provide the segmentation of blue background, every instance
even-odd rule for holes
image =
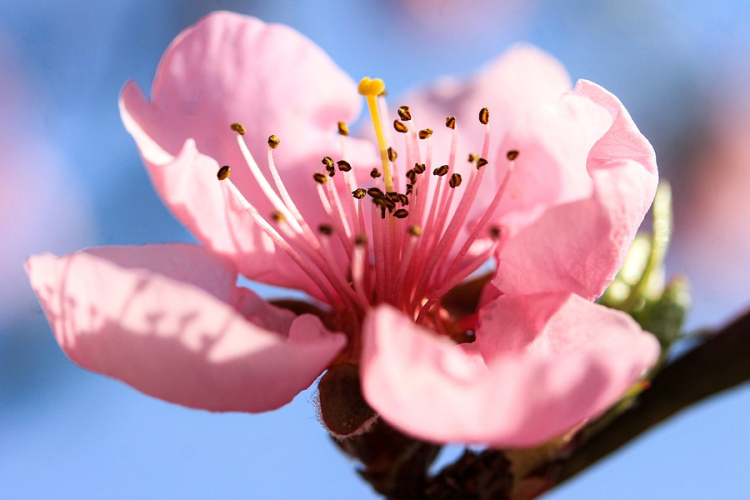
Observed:
[[[696,0],[522,2],[522,9],[479,1],[465,2],[464,19],[452,18],[444,2],[434,0],[410,11],[400,1],[354,2],[338,1],[302,2],[94,0],[32,1],[0,0],[0,53],[4,56],[3,78],[18,78],[27,94],[20,117],[13,115],[14,124],[57,152],[69,194],[82,205],[90,228],[64,244],[43,239],[23,241],[25,254],[53,249],[58,252],[102,244],[138,244],[167,241],[192,241],[155,196],[132,141],[121,124],[116,103],[121,86],[132,78],[148,89],[161,54],[177,33],[214,9],[229,9],[292,25],[320,45],[355,79],[365,75],[384,77],[392,95],[442,74],[469,74],[515,41],[531,41],[560,59],[574,77],[594,80],[618,95],[657,150],[663,175],[674,181],[678,206],[678,231],[669,271],[685,273],[695,282],[696,306],[689,320],[690,328],[720,324],[750,302],[747,288],[724,287],[724,277],[703,259],[722,259],[721,248],[699,260],[682,241],[680,231],[689,231],[690,220],[680,220],[679,208],[690,203],[691,171],[712,165],[692,165],[689,160],[702,135],[720,83],[746,74],[750,4],[740,0],[718,3]],[[340,455],[314,417],[310,390],[279,411],[260,415],[217,415],[186,409],[146,397],[122,384],[76,368],[59,350],[26,284],[20,306],[0,310],[0,498],[279,498],[376,498],[353,471],[355,465]],[[550,499],[599,498],[743,498],[748,467],[750,392],[746,386],[682,414],[546,497]],[[12,93],[0,94],[0,122],[10,115]],[[725,272],[748,277],[747,264],[728,262]],[[13,233],[0,236],[0,246],[15,238]],[[2,217],[26,217],[10,208]],[[19,169],[19,165],[0,165],[3,170]],[[0,286],[19,286],[4,279]]]

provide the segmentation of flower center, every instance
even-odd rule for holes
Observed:
[[[245,129],[240,123],[230,126],[237,134],[237,144],[254,178],[274,209],[271,214],[261,215],[230,180],[230,166],[222,166],[216,176],[228,184],[230,191],[279,249],[288,255],[315,284],[337,315],[355,318],[358,325],[368,309],[379,303],[391,304],[418,322],[438,326],[437,305],[442,297],[492,257],[501,241],[499,227],[489,225],[509,181],[518,152],[512,151],[494,165],[489,157],[490,131],[488,109],[483,107],[478,117],[485,129],[481,156],[469,155],[470,171],[468,182],[456,170],[457,121],[449,116],[444,123],[451,133],[448,163],[432,168],[432,130],[414,128],[410,109],[404,105],[398,109],[399,119],[394,120],[394,130],[404,136],[404,154],[400,155],[388,144],[382,116],[387,122],[383,80],[364,78],[359,85],[359,91],[366,99],[379,148],[382,170],[374,167],[370,172],[370,187],[360,186],[356,172],[356,160],[347,156],[348,126],[339,122],[341,145],[337,162],[329,155],[322,159],[325,171],[313,173],[314,188],[328,220],[312,230],[287,190],[275,165],[273,151],[282,143],[275,135],[268,138],[267,160],[273,186],[259,168],[244,139]],[[488,165],[505,170],[502,179],[491,200],[477,196]],[[469,226],[466,221],[470,215],[478,219]],[[399,170],[411,166],[400,179]]]

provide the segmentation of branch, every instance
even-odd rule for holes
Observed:
[[[655,377],[650,388],[642,393],[632,407],[617,417],[606,427],[589,438],[568,457],[558,464],[557,484],[564,482],[653,427],[684,409],[704,399],[750,380],[750,310],[743,315],[711,336],[704,342],[668,365]]]

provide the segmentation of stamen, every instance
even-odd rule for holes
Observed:
[[[453,173],[450,179],[449,184],[451,188],[455,188],[461,185],[462,179],[461,175],[457,173]]]
[[[412,119],[409,107],[407,106],[402,106],[398,108],[398,112],[399,118],[403,121],[409,121]]]
[[[367,195],[367,191],[366,190],[362,188],[358,188],[352,192],[354,198],[357,199],[362,199]]]
[[[225,165],[220,168],[217,173],[217,178],[220,180],[224,180],[230,177],[231,172],[231,168],[227,165]]]
[[[348,172],[352,170],[352,167],[350,163],[344,160],[340,160],[336,163],[338,167],[341,172]]]
[[[277,136],[273,135],[270,135],[268,139],[268,144],[272,149],[276,149],[279,145],[280,144],[280,140]]]
[[[394,163],[398,156],[396,151],[391,147],[389,147],[387,151],[389,160]]]
[[[338,122],[338,133],[342,136],[349,136],[350,134],[348,126],[345,122]]]
[[[433,133],[432,129],[427,128],[427,129],[420,130],[418,134],[420,139],[425,139],[429,138],[432,134]]]
[[[327,180],[327,176],[324,174],[319,172],[315,172],[313,176],[313,178],[317,183],[322,184],[326,184]]]
[[[489,121],[489,112],[488,108],[485,107],[480,110],[479,115],[479,120],[483,125],[487,125]]]
[[[373,168],[370,173],[370,177],[371,177],[374,179],[381,177],[381,173],[380,172],[377,168]]]
[[[408,128],[405,124],[398,120],[394,120],[394,128],[397,132],[402,133],[406,133],[408,132]]]
[[[231,129],[241,135],[243,135],[247,132],[245,128],[242,124],[238,123],[233,123],[230,127]]]
[[[452,116],[450,116],[446,118],[446,122],[445,123],[446,127],[451,129],[455,129],[456,122],[456,118]]]

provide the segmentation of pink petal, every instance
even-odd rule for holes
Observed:
[[[624,315],[589,303],[575,296],[553,298],[554,308],[547,297],[520,299],[499,298],[491,305],[480,328],[480,337],[509,336],[508,345],[518,338],[537,337],[547,350],[500,349],[499,344],[485,365],[475,346],[459,346],[416,325],[393,309],[381,307],[366,320],[363,359],[363,391],[368,402],[389,422],[405,432],[428,441],[486,443],[499,447],[522,447],[536,445],[562,434],[589,418],[595,417],[617,401],[628,387],[637,381],[658,357],[658,343]],[[574,341],[579,332],[586,341]]]
[[[588,184],[592,192],[586,197],[551,208],[539,219],[508,240],[502,251],[495,285],[507,295],[550,292],[572,292],[589,299],[597,298],[610,283],[626,256],[635,234],[654,196],[658,179],[653,148],[640,133],[619,101],[611,94],[592,83],[581,81],[570,98],[607,112],[609,125],[599,140],[589,146],[584,169],[583,156],[571,155],[570,169],[575,169],[585,177],[574,180],[582,190]],[[569,127],[593,130],[601,126],[601,119],[587,126],[585,113],[570,123]]]
[[[297,287],[306,277],[285,259],[278,257],[264,235],[220,190],[215,175],[221,164],[232,166],[232,180],[264,217],[270,215],[272,208],[253,180],[229,127],[234,122],[241,122],[247,130],[245,138],[259,166],[267,173],[267,138],[275,133],[282,141],[273,156],[289,191],[312,228],[317,226],[324,214],[317,197],[312,176],[324,156],[341,157],[336,122],[353,120],[360,112],[361,100],[353,81],[338,68],[321,49],[292,29],[279,25],[267,25],[256,19],[226,12],[219,12],[210,15],[181,34],[167,50],[158,68],[150,102],[133,81],[123,88],[120,103],[122,119],[135,140],[159,193],[178,218],[205,243],[217,252],[232,258],[242,273],[251,278],[279,285]],[[369,144],[353,139],[347,145],[350,156],[364,162],[378,157]],[[280,274],[268,273],[273,268],[285,270]]]
[[[269,305],[250,291],[235,287],[236,275],[203,247],[184,244],[138,247],[108,247],[88,250],[60,257],[48,254],[31,257],[26,266],[32,284],[60,345],[71,360],[87,369],[119,379],[149,395],[182,405],[216,411],[267,411],[284,405],[316,379],[346,342],[342,335],[328,333],[317,318],[295,315]]]
[[[568,74],[559,62],[547,54],[531,46],[517,45],[503,54],[475,76],[466,80],[451,78],[440,79],[430,88],[413,92],[402,101],[410,106],[415,122],[419,128],[432,127],[435,131],[433,142],[433,164],[438,165],[447,163],[451,132],[443,125],[447,116],[456,116],[459,136],[457,151],[456,168],[467,179],[472,167],[465,161],[468,153],[481,154],[485,127],[478,121],[478,111],[485,106],[489,109],[492,138],[487,175],[475,203],[474,216],[479,217],[493,197],[507,165],[506,154],[509,149],[520,149],[519,167],[508,189],[512,196],[507,196],[497,213],[539,210],[536,206],[542,202],[546,205],[564,195],[567,185],[556,181],[565,175],[557,161],[536,144],[545,136],[533,127],[539,126],[529,116],[540,116],[540,120],[555,121],[555,109],[550,110],[550,106],[572,87]],[[512,133],[516,137],[510,143],[505,137]],[[527,163],[534,166],[530,169],[522,168]],[[505,225],[512,223],[506,220]]]

